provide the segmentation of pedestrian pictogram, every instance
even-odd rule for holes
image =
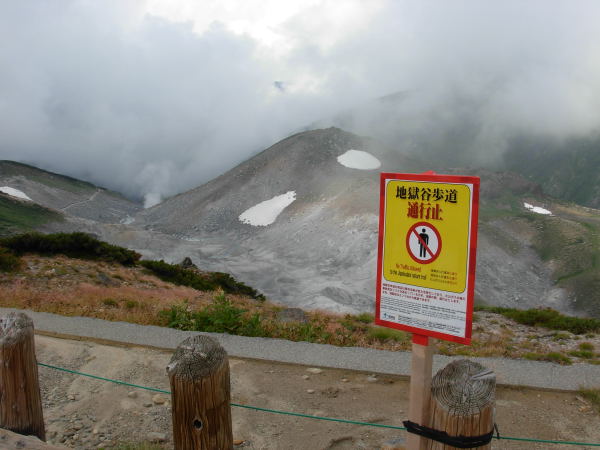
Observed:
[[[410,227],[406,236],[406,245],[409,256],[416,262],[422,264],[427,264],[431,263],[437,259],[441,252],[442,246],[442,242],[440,234],[436,228],[432,224],[425,222],[420,222]]]

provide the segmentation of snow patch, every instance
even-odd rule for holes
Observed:
[[[22,199],[32,201],[32,199],[26,195],[26,194],[19,190],[10,187],[4,186],[5,187],[0,187],[0,192],[2,192],[11,196]]]
[[[243,223],[255,226],[266,226],[273,223],[281,212],[288,206],[296,200],[296,191],[289,191],[286,193],[272,198],[272,199],[264,201],[246,210],[239,216],[239,220]]]
[[[355,169],[366,170],[371,170],[379,168],[381,166],[381,162],[375,157],[369,153],[364,151],[351,149],[336,158],[338,162],[346,167]]]
[[[540,207],[534,206],[530,204],[526,203],[524,203],[524,207],[531,211],[535,213],[546,215],[552,215],[551,211],[548,210]]]

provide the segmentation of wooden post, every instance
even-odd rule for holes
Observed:
[[[228,358],[224,349],[213,339],[207,336],[198,335],[187,339],[178,346],[167,368],[172,394],[173,439],[175,450],[216,450],[233,448],[232,423],[230,401],[230,380]]]
[[[431,428],[448,433],[451,436],[481,436],[492,431],[494,426],[494,405],[496,380],[493,372],[480,364],[469,360],[458,360],[449,364],[438,372],[433,379],[431,391],[431,420],[428,425]],[[427,449],[452,449],[457,448],[430,440]],[[478,449],[491,449],[491,443],[477,448]]]
[[[0,318],[0,427],[25,435],[34,435],[45,441],[45,432],[36,358],[32,320],[23,313],[10,313]]]
[[[429,343],[429,338],[423,335],[413,334],[410,386],[408,419],[411,421],[420,425],[428,424],[429,418],[429,410],[431,390],[432,364],[435,343],[433,339]],[[425,438],[412,433],[408,433],[406,450],[425,450],[428,440]]]

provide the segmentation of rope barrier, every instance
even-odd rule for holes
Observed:
[[[383,428],[399,430],[406,430],[406,427],[343,419],[312,415],[258,407],[255,406],[230,403],[231,406],[247,409],[276,414],[293,416],[317,420],[329,421],[357,425]],[[102,381],[111,382],[117,384],[171,395],[170,391],[130,383],[76,371],[60,367],[38,362],[38,365],[44,367],[72,374],[83,376]],[[549,444],[583,446],[600,447],[600,443],[591,443],[571,441],[549,440],[530,438],[524,438],[501,436],[494,436],[494,439],[501,440],[508,440],[524,442],[542,443]]]
[[[72,370],[38,362],[37,364],[40,366],[57,370],[69,373],[83,376],[103,381],[111,382],[117,384],[133,387],[156,392],[168,394],[171,394],[171,392],[165,390],[133,384],[122,381],[111,379],[89,374],[84,373]]]

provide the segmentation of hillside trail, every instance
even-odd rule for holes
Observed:
[[[96,189],[95,191],[88,199],[76,202],[71,203],[64,207],[60,209],[60,210],[64,212],[68,209],[74,206],[80,205],[92,202],[101,191],[100,189]]]
[[[403,377],[325,368],[321,369],[282,363],[230,358],[232,402],[264,408],[399,426],[406,417],[408,406],[408,380]],[[150,441],[160,442],[167,450],[172,448],[171,416],[169,395],[94,379],[39,366],[41,387],[48,440],[56,444],[79,449],[111,448],[120,443]],[[404,431],[316,420],[232,407],[234,439],[241,442],[234,448],[255,449],[379,449],[384,442],[406,435]],[[502,436],[600,443],[600,414],[575,392],[556,392],[499,387],[497,391],[497,422]],[[61,339],[37,335],[36,350],[38,362],[143,386],[169,390],[169,382],[165,369],[173,353],[149,348],[108,346],[92,342]],[[594,448],[587,446],[579,447],[494,440],[493,449]]]

